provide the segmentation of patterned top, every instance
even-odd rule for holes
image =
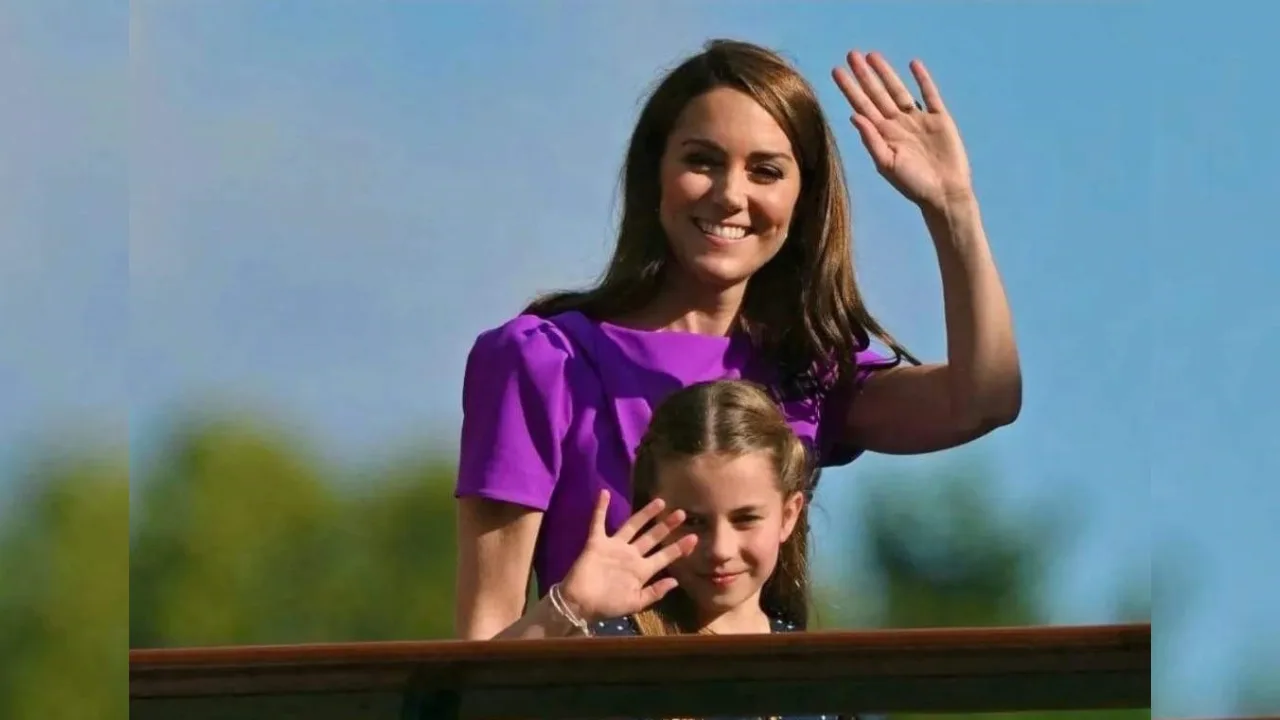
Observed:
[[[631,616],[597,622],[591,627],[592,636],[608,636],[612,637],[637,636],[641,633]],[[831,715],[807,715],[803,716],[783,716],[776,720],[858,720],[857,716]],[[771,629],[774,633],[799,631],[798,625],[779,618],[770,618]],[[717,717],[705,720],[755,720],[757,719]]]

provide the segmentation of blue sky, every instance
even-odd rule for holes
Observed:
[[[874,311],[920,355],[937,359],[945,350],[937,273],[931,247],[914,210],[876,175],[846,120],[849,111],[827,75],[849,47],[881,49],[901,70],[913,55],[927,61],[968,143],[988,228],[1014,307],[1027,380],[1024,412],[1018,424],[964,450],[927,458],[868,458],[825,479],[824,505],[857,502],[859,478],[904,471],[926,474],[960,459],[987,463],[999,472],[1001,497],[1011,511],[1067,502],[1079,520],[1074,543],[1051,575],[1055,622],[1104,621],[1120,584],[1147,579],[1155,556],[1156,713],[1219,716],[1230,711],[1232,677],[1249,652],[1280,647],[1280,575],[1259,563],[1280,541],[1280,460],[1263,451],[1265,431],[1280,428],[1280,393],[1263,360],[1280,353],[1280,290],[1266,280],[1279,268],[1276,103],[1265,87],[1280,58],[1264,28],[1280,25],[1280,11],[1225,3],[614,3],[132,2],[132,14],[87,3],[27,1],[0,5],[0,79],[8,89],[0,146],[10,172],[0,175],[0,462],[11,468],[46,433],[74,430],[130,444],[142,459],[168,416],[188,403],[251,404],[297,425],[341,461],[359,462],[425,437],[455,442],[462,363],[475,333],[505,320],[534,292],[588,281],[608,257],[616,171],[640,98],[659,71],[713,35],[741,37],[782,49],[816,83],[838,133],[854,193],[858,272]]]

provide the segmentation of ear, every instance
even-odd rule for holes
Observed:
[[[784,542],[789,539],[791,535],[794,531],[805,505],[805,499],[802,493],[795,492],[785,499],[782,508],[782,517],[781,540]]]

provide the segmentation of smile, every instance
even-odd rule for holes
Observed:
[[[738,241],[746,237],[750,232],[750,228],[742,226],[713,223],[700,219],[694,218],[693,222],[700,231],[711,238],[722,241]]]
[[[711,584],[717,587],[727,587],[744,574],[742,571],[735,573],[719,573],[704,575],[703,577]]]

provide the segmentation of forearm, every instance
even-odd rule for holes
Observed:
[[[970,194],[922,211],[937,252],[944,298],[951,408],[955,417],[965,424],[988,426],[1012,422],[1019,412],[1021,403],[1021,376],[1009,305],[985,234],[977,201]]]
[[[582,630],[557,609],[549,596],[542,598],[535,604],[517,621],[496,635],[493,639],[538,639],[575,636],[583,636]]]

